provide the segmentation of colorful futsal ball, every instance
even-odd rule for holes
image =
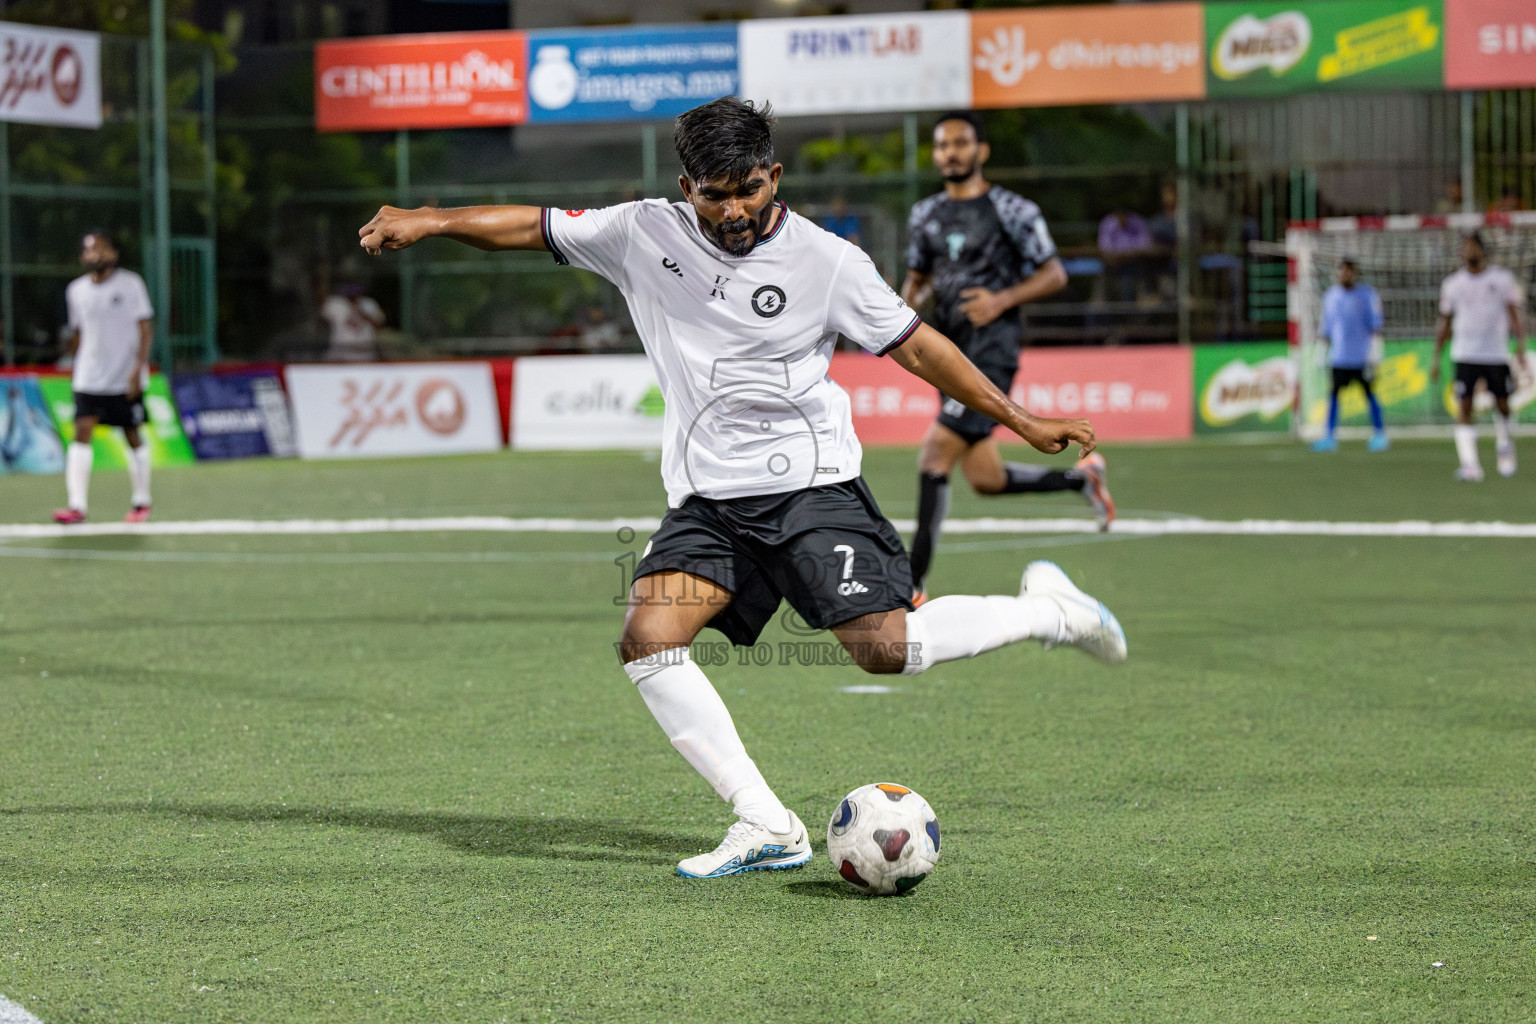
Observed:
[[[866,784],[847,795],[838,806],[827,829],[827,855],[844,880],[860,892],[873,895],[890,895],[906,892],[926,878],[939,860],[940,834],[937,818],[924,798],[907,787],[891,783]]]

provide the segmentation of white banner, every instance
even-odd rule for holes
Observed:
[[[490,364],[481,362],[430,363],[335,366],[304,365],[287,367],[285,375],[293,410],[299,456],[305,459],[488,452],[500,449],[500,421]]]
[[[740,23],[741,97],[757,101],[769,100],[780,114],[926,110],[970,107],[972,95],[970,61],[970,15],[963,11],[861,16],[751,20]]]
[[[522,450],[579,449],[658,449],[662,444],[663,404],[660,389],[646,356],[558,356],[518,358],[514,366],[511,441],[513,448]]]
[[[100,40],[96,33],[4,23],[0,23],[0,121],[92,128],[99,128],[102,123]]]

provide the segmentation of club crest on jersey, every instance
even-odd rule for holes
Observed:
[[[774,285],[764,285],[757,289],[752,296],[751,304],[754,311],[758,315],[765,318],[772,318],[782,313],[786,306],[786,295],[782,288]]]
[[[714,284],[710,294],[710,298],[726,299],[724,286],[730,280],[727,276],[716,275]]]
[[[949,259],[952,261],[958,259],[966,238],[965,234],[960,232],[955,232],[947,235],[945,239],[948,249]]]

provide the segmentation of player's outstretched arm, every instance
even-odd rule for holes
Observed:
[[[1093,429],[1087,419],[1053,419],[1036,417],[1010,400],[945,336],[926,324],[922,324],[908,340],[891,353],[891,357],[907,370],[973,410],[984,414],[1009,428],[1039,451],[1054,455],[1074,443],[1080,445],[1084,456],[1097,446]]]
[[[483,206],[448,209],[426,207],[409,210],[385,206],[359,231],[360,245],[374,256],[385,250],[402,250],[427,237],[445,237],[488,251],[511,250],[547,251],[541,228],[542,208],[527,206]]]

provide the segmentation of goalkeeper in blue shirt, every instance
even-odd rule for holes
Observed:
[[[1332,382],[1327,434],[1312,445],[1314,451],[1331,452],[1337,449],[1336,430],[1339,416],[1340,392],[1352,384],[1358,383],[1366,395],[1374,432],[1368,444],[1368,451],[1379,452],[1388,448],[1381,408],[1372,387],[1375,365],[1381,359],[1377,349],[1384,321],[1381,301],[1374,287],[1358,280],[1358,268],[1352,259],[1340,259],[1336,274],[1336,282],[1323,296],[1319,338],[1327,343]]]

